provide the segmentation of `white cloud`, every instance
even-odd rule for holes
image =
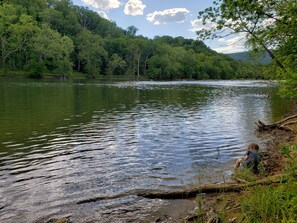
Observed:
[[[106,11],[97,11],[97,12],[102,18],[109,19]]]
[[[240,42],[244,42],[246,39],[246,34],[244,33],[240,33],[238,34],[232,38],[222,38],[218,39],[219,42],[227,45],[231,45],[236,44]]]
[[[197,19],[192,21],[191,22],[191,27],[193,27],[189,30],[193,32],[202,31],[200,30],[204,29],[208,30],[216,27],[216,23],[212,22],[206,22],[204,25],[202,19]]]
[[[212,49],[220,53],[232,53],[245,51],[246,49],[245,45],[246,35],[245,33],[241,33],[232,38],[222,38],[218,39],[219,44],[222,46]]]
[[[229,46],[225,46],[212,49],[216,51],[216,52],[223,53],[234,53],[246,51],[246,49],[244,45],[227,45]]]
[[[156,11],[147,15],[147,19],[150,23],[151,22],[156,25],[165,24],[173,22],[183,23],[186,19],[186,15],[190,12],[185,8],[171,8],[173,9],[169,9],[162,11]]]
[[[118,0],[82,0],[83,3],[90,6],[94,7],[97,11],[102,12],[100,11],[105,11],[111,9],[119,8],[121,6],[121,2]]]
[[[125,6],[124,11],[125,14],[128,15],[136,16],[139,15],[143,15],[143,12],[146,7],[146,5],[141,2],[143,1],[139,0],[129,0]]]

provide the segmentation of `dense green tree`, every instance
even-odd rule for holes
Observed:
[[[107,74],[110,75],[121,75],[125,73],[126,65],[126,63],[124,59],[117,54],[116,53],[112,55],[112,56],[109,60],[109,61],[107,69]]]
[[[105,48],[109,54],[110,55],[117,54],[123,58],[125,58],[128,52],[127,45],[129,41],[129,38],[125,36],[122,37],[110,38],[108,38],[104,39],[104,42]]]
[[[16,6],[21,6],[23,10],[22,9],[23,13],[24,13],[31,16],[37,21],[41,20],[40,19],[40,15],[42,14],[43,10],[47,8],[48,7],[47,2],[46,0],[5,0],[3,1],[9,4],[13,4]]]
[[[186,79],[193,79],[193,76],[194,78],[197,71],[197,69],[198,61],[195,53],[192,49],[187,51],[185,50],[184,49],[181,60],[182,68],[181,66],[182,74],[181,78]]]
[[[30,62],[30,67],[34,75],[39,75],[43,72],[47,72],[50,70],[55,73],[60,74],[62,77],[72,70],[72,64],[70,60],[70,55],[74,48],[72,40],[66,36],[61,36],[61,34],[51,29],[47,25],[43,25],[37,34],[37,35],[32,38],[32,58]]]
[[[76,12],[73,10],[74,6],[70,0],[51,0],[50,3],[51,7],[50,7],[41,15],[44,20],[49,24],[51,28],[57,31],[61,34],[64,35],[73,36],[77,34],[80,30],[80,27]]]
[[[36,78],[44,73],[64,75],[74,69],[85,74],[90,78],[95,78],[101,75],[125,75],[136,80],[143,76],[149,78],[161,80],[186,79],[204,79],[208,78],[225,79],[240,77],[250,78],[261,77],[258,71],[231,59],[210,49],[201,41],[179,37],[174,38],[169,36],[157,37],[150,39],[137,35],[138,28],[131,26],[124,30],[120,28],[113,22],[101,17],[95,12],[83,7],[73,5],[72,1],[68,0],[4,0],[0,10],[0,48],[1,70],[13,71],[17,70],[30,71]],[[282,49],[286,52],[293,42],[288,41],[288,45]],[[281,59],[281,51],[277,51],[278,55]],[[286,60],[291,61],[292,57]]]
[[[104,69],[104,67],[103,66],[107,59],[108,54],[103,47],[103,40],[100,36],[96,35],[89,31],[85,29],[83,29],[78,35],[76,44],[77,48],[78,56],[78,63],[79,63],[78,67],[83,67],[78,70],[82,70],[85,71],[88,77],[94,78],[100,74],[101,74]]]
[[[125,43],[127,43],[127,47],[126,56],[128,68],[128,72],[133,75],[137,75],[137,79],[141,75],[145,74],[146,72],[147,66],[147,62],[149,57],[152,53],[152,49],[150,45],[150,41],[149,41],[145,38],[140,37],[142,38],[134,38],[130,39]]]
[[[7,70],[7,63],[9,60],[10,64],[15,64],[16,60],[12,60],[17,56],[17,54],[23,51],[27,53],[26,49],[30,40],[36,31],[37,30],[33,18],[25,14],[19,14],[17,6],[9,4],[4,3],[4,4],[0,6],[0,34],[1,54],[2,68],[5,74]]]
[[[180,79],[182,74],[182,66],[180,62],[181,62],[182,55],[180,55],[180,50],[182,49],[176,48],[172,48],[168,46],[164,45],[163,46],[159,45],[158,47],[159,53],[156,55],[151,57],[148,62],[148,71],[150,78],[157,80],[167,80]]]
[[[129,26],[126,31],[126,33],[128,36],[135,37],[138,30],[138,28],[132,25],[133,26]]]

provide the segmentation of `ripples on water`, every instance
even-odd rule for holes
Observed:
[[[259,119],[269,122],[276,117],[280,117],[287,110],[278,110],[279,104],[284,102],[275,95],[275,87],[272,83],[249,81],[207,81],[202,82],[129,82],[109,84],[83,83],[22,83],[18,82],[0,83],[4,109],[0,110],[0,120],[3,124],[0,129],[2,135],[0,147],[0,222],[32,222],[38,219],[69,215],[78,221],[97,220],[104,222],[128,219],[140,218],[158,207],[164,201],[156,200],[150,201],[135,196],[135,190],[170,190],[193,186],[200,182],[218,182],[230,174],[234,160],[243,154],[247,143],[261,141],[255,136],[253,123]],[[12,95],[16,98],[19,107],[10,102]],[[24,97],[20,96],[20,92],[29,91],[28,87],[35,91],[26,93]],[[47,103],[49,96],[53,99],[49,106]]]

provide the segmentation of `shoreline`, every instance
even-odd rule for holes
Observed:
[[[248,78],[226,79],[212,79],[208,78],[200,79],[193,79],[195,78],[189,79],[178,79],[180,78],[174,79],[176,78],[170,79],[152,79],[148,76],[142,75],[139,76],[135,75],[104,75],[102,74],[92,78],[86,76],[86,74],[79,72],[74,72],[67,74],[63,74],[51,73],[43,74],[39,77],[30,77],[30,73],[28,72],[21,72],[17,71],[15,72],[11,72],[7,74],[4,74],[0,72],[0,77],[1,79],[10,78],[17,78],[15,79],[22,78],[36,80],[48,79],[65,80],[93,80],[116,81],[224,81],[239,80],[239,81],[243,80],[266,81],[272,82],[276,82],[278,81],[274,79],[258,78]]]
[[[249,190],[248,188],[241,191],[229,192],[224,191],[217,193],[202,193],[194,197],[186,199],[178,199],[168,200],[168,204],[162,207],[157,211],[151,214],[146,220],[140,222],[159,222],[163,223],[170,222],[174,223],[221,222],[243,222],[238,220],[241,218],[241,208],[240,204],[242,199],[249,196]],[[272,139],[262,145],[261,146],[261,150],[267,163],[266,170],[266,174],[262,176],[256,176],[260,179],[266,179],[270,177],[276,177],[280,175],[286,166],[288,159],[281,153],[280,148],[281,145],[290,145],[297,144],[297,136],[296,132],[297,128],[297,123],[293,126],[295,131],[275,130],[263,133],[271,135]],[[226,183],[235,183],[242,184],[238,180],[230,178]],[[218,221],[214,221],[219,219],[221,214],[225,215],[224,220]],[[180,201],[176,208],[176,202]],[[183,209],[183,213],[179,211]]]

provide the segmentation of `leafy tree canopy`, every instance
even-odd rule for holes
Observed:
[[[109,76],[116,75],[134,79],[146,78],[160,80],[187,79],[224,79],[247,78],[263,78],[261,71],[262,67],[254,64],[246,64],[232,59],[225,55],[216,52],[210,49],[201,40],[186,39],[182,37],[175,37],[166,36],[150,39],[137,35],[138,28],[132,25],[125,30],[119,27],[113,22],[101,17],[97,13],[86,8],[74,5],[71,0],[3,0],[0,6],[0,72],[5,74],[11,71],[25,71],[31,73],[31,77],[41,77],[46,74],[54,74],[60,76],[66,76],[73,71],[82,72],[89,78],[96,78],[103,75]],[[288,45],[282,45],[281,51],[287,51],[294,42],[288,40]],[[286,58],[287,63],[291,63],[292,58]]]
[[[297,39],[296,35],[297,31],[297,1],[287,0],[214,0],[214,7],[210,7],[199,13],[198,19],[207,27],[197,32],[198,37],[202,39],[211,38],[219,38],[234,34],[243,33],[246,40],[247,46],[256,51],[266,50],[273,59],[278,68],[275,68],[274,72],[279,73],[281,77],[288,80],[284,83],[289,83],[287,91],[290,95],[297,95],[297,82],[295,82],[297,69]]]

